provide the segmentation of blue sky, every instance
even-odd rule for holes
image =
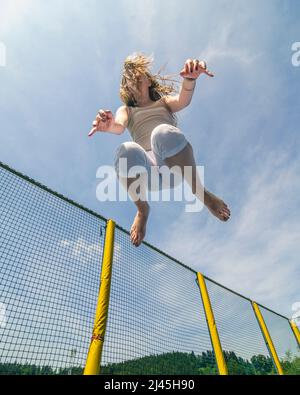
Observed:
[[[0,41],[6,46],[6,67],[0,67],[0,125],[1,131],[0,158],[3,162],[129,229],[136,211],[133,202],[99,202],[96,198],[96,169],[102,165],[112,165],[115,151],[122,142],[130,140],[128,130],[120,136],[99,134],[88,140],[87,134],[98,108],[116,110],[121,104],[118,92],[122,63],[126,56],[136,51],[154,55],[154,73],[166,63],[165,74],[180,72],[187,58],[205,59],[216,78],[200,77],[191,105],[178,114],[180,127],[193,146],[197,163],[205,168],[205,186],[223,199],[231,207],[232,217],[227,223],[220,222],[205,209],[199,213],[186,213],[183,202],[152,202],[146,240],[202,273],[288,316],[293,314],[292,305],[300,300],[299,279],[300,273],[299,264],[300,216],[298,207],[300,188],[299,86],[300,68],[291,65],[292,44],[300,40],[300,4],[296,1],[206,1],[192,0],[186,5],[177,0],[167,1],[148,0],[82,1],[0,0]]]

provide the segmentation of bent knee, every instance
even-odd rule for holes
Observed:
[[[172,125],[166,124],[161,124],[159,125],[153,129],[151,136],[151,143],[155,146],[162,144],[166,145],[170,140],[170,139],[174,139],[178,138],[178,135],[182,135],[182,133],[179,128],[176,127]]]
[[[151,137],[151,142],[152,150],[157,154],[163,159],[176,154],[182,149],[183,149],[188,142],[186,138],[179,128],[172,125],[166,124],[162,124],[154,128]]]
[[[122,174],[122,176],[126,176],[126,168],[130,169],[132,167],[136,165],[145,166],[145,154],[143,148],[138,144],[134,142],[123,142],[117,149],[115,155],[114,161],[114,165],[117,175]],[[121,171],[120,164],[120,159],[126,160],[126,167],[124,167],[124,162],[121,167],[125,169]]]
[[[125,158],[129,159],[129,158],[143,155],[143,150],[140,145],[134,142],[123,142],[117,149],[115,153],[115,157],[114,161],[115,163],[121,158]]]
[[[133,152],[137,152],[142,150],[140,145],[134,142],[128,141],[126,142],[124,142],[117,148],[115,156],[118,157],[122,156],[123,157]]]

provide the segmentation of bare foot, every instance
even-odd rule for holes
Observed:
[[[212,214],[218,218],[222,221],[227,221],[230,217],[231,212],[226,203],[222,200],[206,190],[205,191],[205,196],[204,200],[205,204]]]
[[[148,204],[145,208],[141,209],[138,210],[133,222],[130,232],[131,236],[131,240],[132,244],[136,246],[136,247],[140,245],[143,240],[145,236],[146,230],[146,226],[147,220],[149,215],[150,207]]]

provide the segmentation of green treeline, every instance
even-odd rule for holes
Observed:
[[[190,353],[175,352],[148,356],[141,358],[120,363],[115,363],[106,365],[101,368],[101,375],[109,374],[116,375],[120,374],[125,375],[159,374],[180,375],[216,375],[218,374],[213,351],[207,351],[195,356],[194,352]],[[263,355],[255,355],[249,361],[237,356],[234,352],[226,352],[225,350],[224,354],[228,369],[230,375],[274,375],[276,372],[271,358]],[[74,367],[54,369],[49,366],[38,366],[30,364],[20,364],[16,363],[0,363],[0,375],[81,375],[83,372],[83,367]],[[291,353],[287,351],[285,359],[281,362],[285,374],[300,375],[300,357],[292,357]]]
[[[72,375],[81,375],[83,372],[83,368],[79,367],[61,368],[55,369],[49,366],[40,366],[29,364],[20,364],[16,362],[14,363],[0,363],[0,375]]]
[[[211,350],[198,355],[191,353],[185,353],[177,352],[148,356],[143,358],[116,364],[110,364],[102,367],[101,374],[162,374],[187,375],[191,374],[196,375],[217,375],[218,371],[215,360],[214,354]],[[261,355],[253,356],[250,361],[245,360],[241,357],[237,357],[235,353],[225,351],[224,355],[228,368],[229,374],[234,375],[249,375],[276,374],[271,358]]]

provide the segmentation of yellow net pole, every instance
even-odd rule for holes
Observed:
[[[299,348],[300,346],[300,333],[299,329],[296,324],[293,320],[290,320],[290,325],[296,338]]]
[[[283,370],[274,345],[271,337],[266,324],[264,320],[263,316],[257,304],[258,303],[252,302],[252,305],[257,319],[264,337],[272,357],[276,366],[279,375],[284,375]]]
[[[95,317],[93,333],[84,371],[84,375],[96,375],[100,373],[100,369],[101,357],[103,346],[106,327],[108,312],[110,292],[112,268],[113,259],[114,239],[115,222],[108,219],[106,228],[104,248],[102,261],[101,280]]]
[[[214,351],[219,372],[220,375],[228,375],[228,371],[221,344],[216,324],[209,296],[204,277],[199,271],[197,274],[198,282],[203,303],[205,313],[212,344]]]

